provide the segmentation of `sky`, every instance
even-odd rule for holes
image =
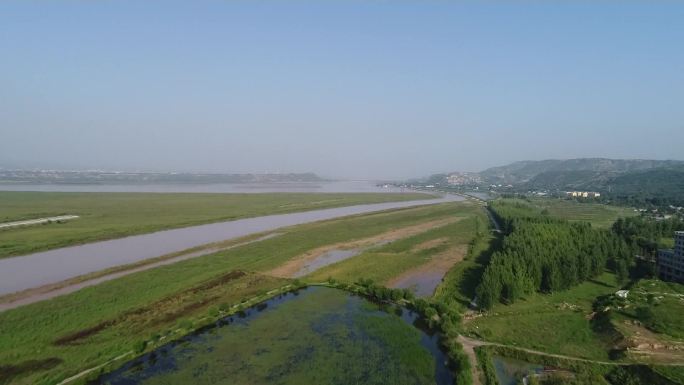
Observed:
[[[311,171],[330,178],[407,178],[449,171],[475,171],[519,160],[590,157],[662,159],[684,159],[684,1],[507,1],[503,2],[395,1],[4,1],[0,2],[0,167],[249,173]]]

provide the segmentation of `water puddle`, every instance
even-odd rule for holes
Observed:
[[[520,383],[519,380],[530,373],[534,373],[538,374],[542,372],[544,368],[543,366],[529,363],[525,361],[499,356],[493,356],[492,360],[495,368],[496,376],[500,385],[515,385]]]
[[[334,249],[326,252],[318,256],[310,262],[307,263],[291,276],[294,278],[300,278],[324,267],[356,256],[365,251],[391,243],[394,240],[382,240],[368,247],[348,249]]]
[[[336,250],[331,250],[317,257],[312,261],[306,264],[293,275],[294,278],[299,278],[326,266],[355,256],[361,253],[364,249],[351,249],[347,250],[335,249]]]
[[[412,290],[417,297],[428,297],[432,295],[437,287],[441,282],[445,272],[441,271],[424,271],[413,274],[400,278],[393,283],[392,287],[397,288],[403,288]]]

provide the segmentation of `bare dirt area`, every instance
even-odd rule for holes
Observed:
[[[394,288],[415,288],[417,296],[430,296],[441,281],[445,274],[457,263],[462,261],[467,252],[467,246],[463,245],[458,245],[435,255],[426,263],[405,272],[387,282],[386,286]]]
[[[479,367],[477,357],[474,348],[484,345],[482,342],[459,335],[457,339],[459,343],[463,346],[463,350],[468,357],[471,364],[472,377],[473,381],[473,385],[481,385]]]
[[[284,278],[291,278],[305,266],[330,251],[337,250],[365,249],[412,236],[443,226],[454,223],[462,218],[449,218],[426,222],[411,226],[404,227],[396,229],[370,237],[351,241],[332,244],[317,248],[309,251],[288,261],[276,268],[265,273],[272,276]]]
[[[429,240],[418,245],[414,247],[411,251],[414,252],[418,252],[431,249],[437,248],[442,245],[447,243],[448,242],[448,238],[444,237],[440,238]]]
[[[684,362],[684,342],[664,338],[663,336],[655,333],[642,326],[632,322],[625,321],[620,327],[625,335],[629,336],[627,339],[629,354],[640,361],[659,363],[680,363]]]

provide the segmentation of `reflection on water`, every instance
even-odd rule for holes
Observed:
[[[493,356],[492,359],[495,369],[497,378],[500,385],[516,385],[520,382],[517,381],[531,372],[538,373],[543,370],[543,366],[529,363],[527,362],[510,358],[498,356]]]
[[[126,364],[118,370],[102,376],[90,384],[132,385],[137,384],[192,384],[197,385],[220,384],[344,384],[353,383],[376,384],[453,384],[453,376],[448,368],[447,357],[439,347],[439,334],[425,332],[416,314],[404,308],[397,314],[365,300],[339,290],[320,287],[313,287],[301,291],[276,297],[239,315],[227,317],[178,341],[169,343]]]
[[[346,250],[334,249],[336,250],[331,250],[319,256],[309,263],[305,265],[292,276],[295,278],[299,278],[323,267],[356,256],[363,251],[360,249],[352,249]]]
[[[436,271],[422,271],[407,276],[395,282],[392,286],[396,288],[402,288],[411,289],[417,297],[428,297],[432,295],[437,287],[441,282],[446,272],[444,271],[434,270]]]

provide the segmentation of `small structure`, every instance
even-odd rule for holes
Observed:
[[[579,198],[598,198],[602,195],[598,192],[578,191],[567,191],[566,194],[568,197]]]
[[[618,290],[615,294],[618,298],[625,299],[626,299],[629,293],[629,290]]]

